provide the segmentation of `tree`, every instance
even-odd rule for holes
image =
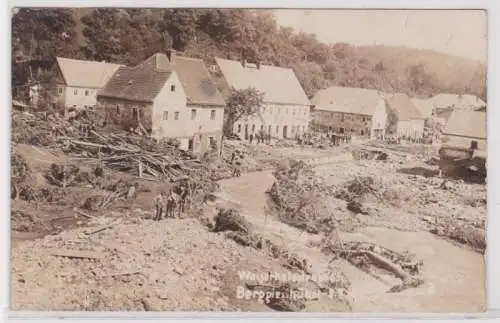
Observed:
[[[427,95],[433,94],[438,87],[438,81],[434,75],[430,74],[424,64],[421,63],[416,65],[412,66],[407,69],[407,82],[409,86],[411,93],[415,93]]]
[[[249,88],[238,90],[233,87],[230,91],[230,93],[226,101],[224,132],[229,135],[233,131],[234,123],[244,116],[251,116],[258,112],[263,102],[264,93],[254,88]]]
[[[397,130],[398,116],[396,111],[395,110],[395,109],[388,107],[387,114],[386,133],[391,134],[395,134]]]

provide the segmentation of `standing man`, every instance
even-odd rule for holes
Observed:
[[[158,195],[154,199],[156,211],[155,218],[154,216],[153,220],[158,221],[160,221],[165,210],[165,202],[166,195],[164,191],[163,191]]]

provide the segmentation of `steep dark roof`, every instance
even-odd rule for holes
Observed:
[[[177,56],[172,64],[165,54],[157,53],[152,56],[142,63],[135,67],[123,67],[118,70],[99,95],[105,97],[111,97],[144,102],[152,102],[161,90],[173,71],[177,73],[187,98],[187,103],[209,105],[216,105],[225,106],[224,101],[202,60]]]
[[[225,102],[209,72],[202,60],[178,56],[175,58],[174,69],[178,75],[188,100],[188,104],[219,105],[224,106]]]
[[[121,67],[113,76],[99,94],[99,96],[125,99],[133,101],[152,102],[158,94],[172,73],[169,64],[168,59],[160,54],[155,54],[140,64],[134,67]]]

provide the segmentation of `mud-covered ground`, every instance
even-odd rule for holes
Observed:
[[[386,151],[388,156],[383,160],[353,158],[352,151],[367,148],[360,144],[325,149],[252,145],[232,141],[224,153],[226,159],[235,148],[245,152],[245,170],[265,170],[244,174],[240,177],[221,181],[215,202],[205,203],[200,214],[152,222],[153,198],[166,184],[138,179],[125,173],[107,171],[110,184],[120,179],[139,183],[140,190],[133,200],[118,200],[105,209],[80,215],[73,208],[81,206],[85,197],[96,192],[94,188],[79,185],[67,189],[63,201],[39,204],[22,200],[12,201],[12,310],[131,310],[166,311],[175,310],[272,311],[270,307],[256,300],[238,299],[236,291],[243,283],[238,271],[261,273],[284,271],[283,262],[260,250],[239,245],[222,234],[213,232],[205,225],[217,212],[216,207],[233,207],[239,209],[257,228],[262,235],[282,244],[290,251],[308,258],[314,272],[320,274],[332,270],[345,273],[353,283],[348,294],[352,307],[331,298],[308,301],[304,311],[460,311],[477,311],[484,308],[484,263],[481,252],[484,248],[484,228],[486,220],[486,185],[437,178],[437,168],[426,163],[436,153],[435,148],[416,146],[370,147]],[[387,296],[386,289],[390,287],[345,262],[331,264],[331,258],[319,250],[321,235],[311,235],[281,222],[266,209],[266,192],[275,180],[268,169],[284,158],[300,159],[312,163],[317,175],[334,188],[341,188],[348,181],[360,176],[371,176],[378,199],[367,202],[369,212],[355,214],[346,208],[346,201],[331,196],[332,216],[352,226],[344,225],[343,240],[367,240],[401,252],[411,248],[424,262],[424,275],[428,279],[423,286]],[[52,163],[66,161],[68,157],[56,151],[27,145],[15,145],[13,151],[24,156],[30,167],[30,178],[25,182],[41,188],[51,186],[42,175]],[[82,169],[95,167],[95,160],[77,160]],[[473,298],[470,294],[471,290],[477,291]]]

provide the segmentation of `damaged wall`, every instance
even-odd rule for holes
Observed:
[[[102,97],[98,97],[96,113],[98,125],[107,127],[109,129],[124,130],[128,130],[131,128],[136,128],[140,122],[147,131],[151,131],[152,127],[152,103],[130,101],[121,99]]]

